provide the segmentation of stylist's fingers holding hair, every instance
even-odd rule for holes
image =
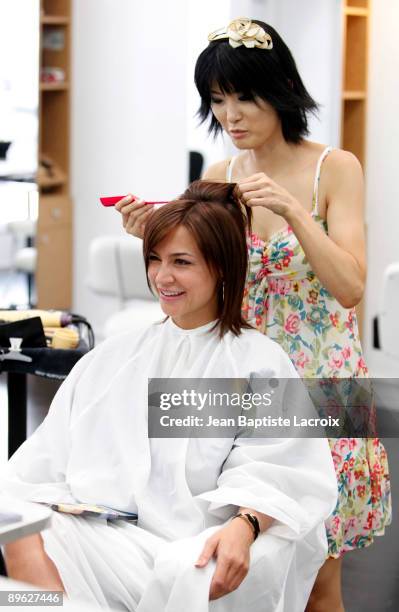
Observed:
[[[132,195],[133,194],[129,194],[122,199],[115,205],[115,209],[122,214],[122,220],[123,226],[126,232],[139,238],[143,238],[145,223],[154,210],[154,206],[152,204],[148,204],[143,200]]]
[[[256,173],[239,182],[238,185],[243,201],[250,207],[257,206],[261,206],[283,217],[287,220],[293,212],[301,206],[297,200],[286,190],[264,173]]]

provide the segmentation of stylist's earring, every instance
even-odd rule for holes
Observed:
[[[225,298],[224,291],[224,281],[222,284],[222,301],[223,303]]]

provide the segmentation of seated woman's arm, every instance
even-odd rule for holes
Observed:
[[[249,521],[236,518],[208,539],[201,554],[196,563],[196,567],[200,568],[205,567],[212,557],[217,556],[217,566],[211,583],[209,596],[210,600],[217,599],[237,589],[249,571],[249,551],[254,538],[254,530]],[[264,533],[273,522],[273,518],[252,509],[241,507],[238,512],[244,514],[248,513],[256,516],[259,523],[260,533]]]

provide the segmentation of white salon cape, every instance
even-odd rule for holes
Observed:
[[[53,512],[51,527],[42,532],[45,550],[56,565],[68,596],[102,607],[141,612],[247,612],[302,612],[327,549],[324,521],[334,509],[337,495],[336,477],[326,439],[278,439],[220,438],[149,439],[147,427],[149,377],[203,378],[294,377],[298,375],[280,346],[255,330],[244,330],[238,337],[229,332],[220,340],[218,330],[210,331],[212,324],[185,331],[169,320],[142,331],[110,338],[81,359],[61,386],[43,423],[12,457],[0,478],[0,492],[30,501],[94,503],[138,514],[138,526],[123,521],[109,522]],[[207,538],[236,513],[240,505],[274,517],[273,525],[250,546],[250,570],[237,590],[211,603],[207,600],[216,562],[213,558],[204,569],[194,566]]]

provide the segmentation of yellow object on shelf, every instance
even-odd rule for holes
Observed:
[[[56,349],[74,349],[78,347],[79,341],[79,333],[75,330],[70,328],[50,327],[44,327],[44,333],[49,347]]]
[[[37,309],[33,309],[29,310],[0,310],[0,320],[8,322],[13,322],[35,317],[40,317],[42,322],[43,326],[56,327],[61,327],[63,317],[66,314],[61,311],[49,311]]]

